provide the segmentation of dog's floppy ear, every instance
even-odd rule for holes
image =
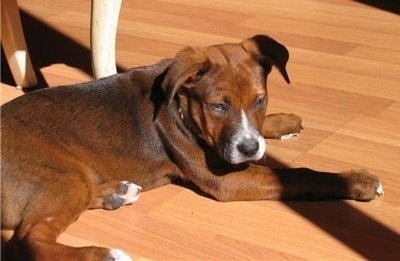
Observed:
[[[257,35],[253,37],[245,40],[242,43],[243,48],[249,53],[254,55],[261,65],[269,72],[272,65],[275,65],[278,69],[287,83],[290,83],[290,80],[286,70],[286,65],[288,61],[289,57],[289,53],[286,47],[269,37],[264,35]]]
[[[178,52],[168,70],[162,85],[166,97],[166,101],[167,105],[170,105],[176,93],[180,87],[190,88],[190,87],[194,86],[209,69],[210,65],[210,61],[206,57],[202,49],[201,48],[187,47]]]

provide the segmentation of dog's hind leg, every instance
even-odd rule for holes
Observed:
[[[40,192],[32,197],[32,204],[28,204],[24,217],[21,223],[15,231],[13,236],[6,246],[6,255],[9,260],[38,260],[42,261],[55,260],[61,261],[78,260],[116,260],[120,261],[131,260],[126,254],[119,250],[96,247],[82,247],[76,248],[60,244],[56,242],[57,237],[73,222],[78,218],[81,213],[87,209],[92,195],[92,186],[81,180],[76,176],[69,175],[68,178],[58,178],[56,189],[46,189],[42,186]],[[49,201],[43,201],[49,197],[53,199]]]
[[[93,191],[93,196],[89,206],[89,209],[101,208],[109,210],[113,210],[125,205],[131,204],[136,201],[139,197],[140,192],[142,188],[137,185],[127,181],[112,181],[100,184],[94,186]]]

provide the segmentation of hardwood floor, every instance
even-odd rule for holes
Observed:
[[[166,0],[150,1],[124,0],[118,29],[117,60],[119,70],[154,63],[163,58],[172,57],[181,48],[187,45],[207,45],[225,42],[236,42],[256,34],[268,34],[288,47],[291,54],[288,69],[292,84],[287,86],[275,70],[269,80],[269,112],[294,112],[303,118],[306,126],[299,139],[284,141],[268,140],[268,153],[274,161],[293,167],[307,167],[327,171],[341,171],[354,168],[365,168],[381,177],[385,191],[384,196],[368,203],[348,201],[308,202],[242,202],[220,203],[201,196],[184,186],[170,185],[143,194],[137,203],[114,211],[92,210],[86,212],[60,236],[59,242],[76,246],[97,245],[123,249],[133,258],[140,260],[339,260],[399,260],[400,235],[400,8],[393,4],[390,11],[367,5],[360,1],[336,0],[307,0],[287,1],[271,0],[235,1]],[[51,86],[91,80],[89,42],[90,0],[19,0],[27,43],[42,86]],[[1,103],[22,94],[13,84],[2,59]],[[4,239],[11,233],[3,230]]]

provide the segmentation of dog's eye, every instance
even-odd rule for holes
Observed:
[[[221,103],[217,104],[212,104],[212,108],[216,111],[220,112],[224,112],[225,110],[225,105]]]
[[[256,99],[254,104],[256,108],[257,108],[263,105],[263,104],[265,100],[265,96],[257,98]]]

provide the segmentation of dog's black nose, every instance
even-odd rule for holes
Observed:
[[[247,139],[238,145],[238,150],[244,155],[248,157],[250,157],[257,153],[259,148],[259,143],[257,139]]]

